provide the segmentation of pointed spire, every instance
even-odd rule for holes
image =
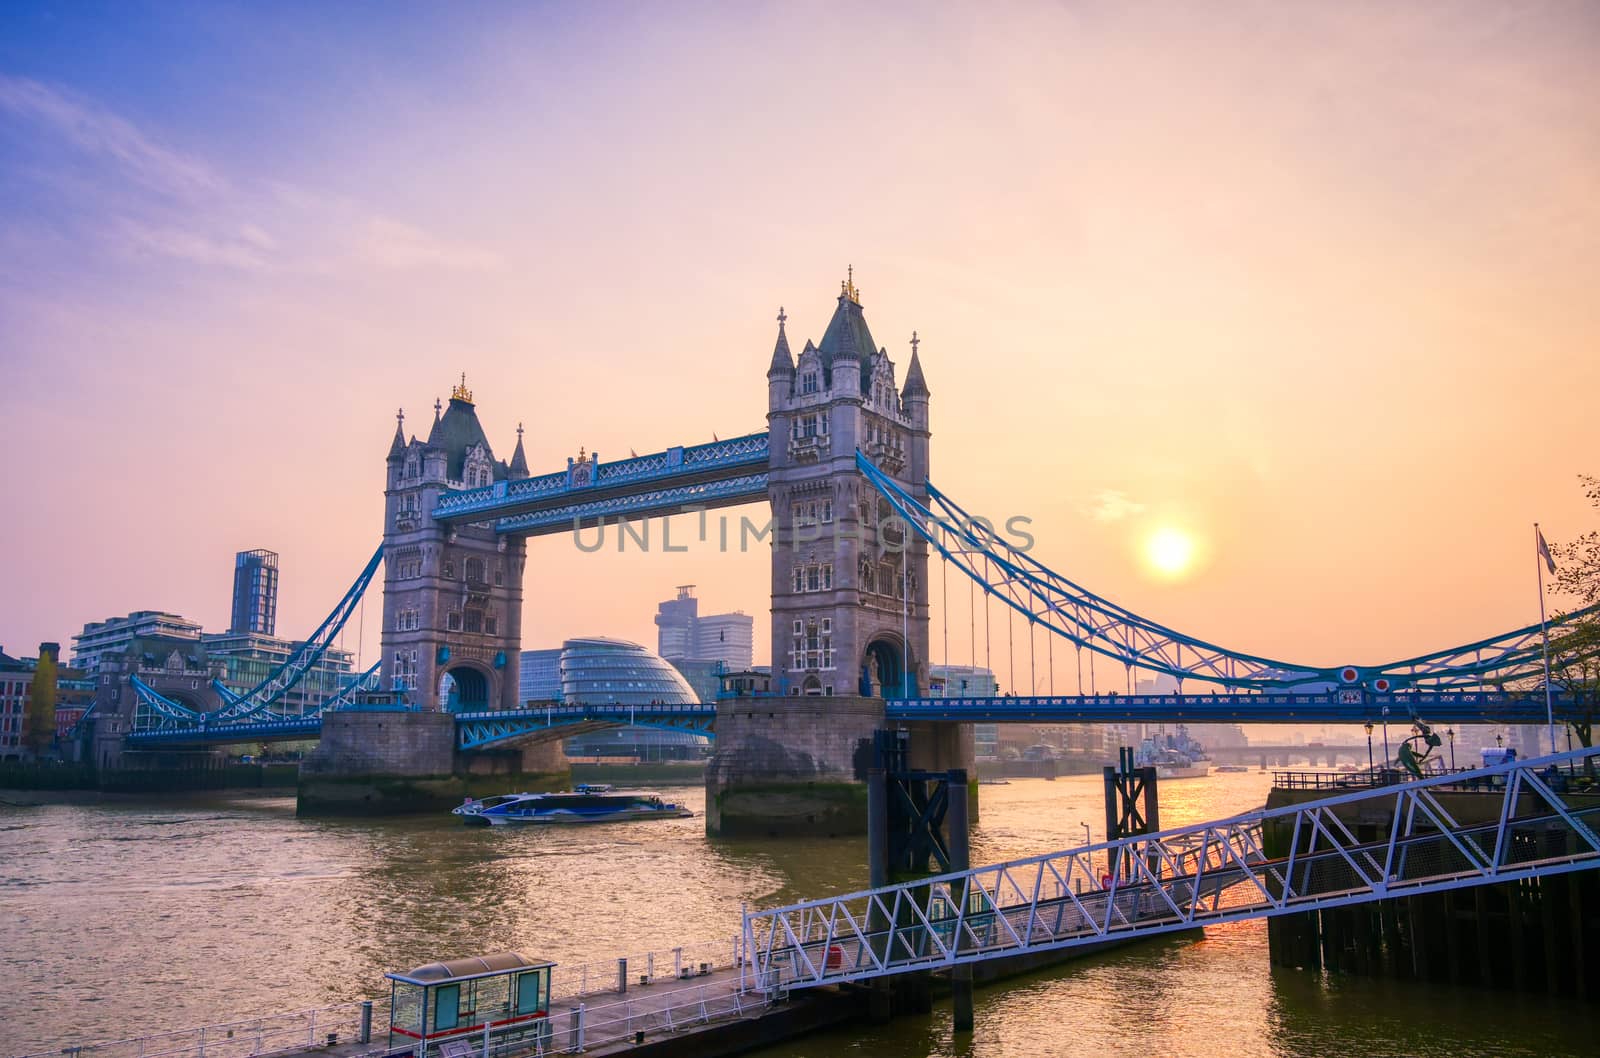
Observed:
[[[519,422],[517,429],[517,443],[508,470],[513,477],[527,477],[529,473],[523,445],[523,435],[524,431],[523,424]]]
[[[442,442],[443,434],[441,423],[442,413],[442,403],[437,397],[434,405],[435,415],[435,419],[428,438],[428,444],[432,445]]]
[[[784,310],[781,306],[777,319],[779,326],[775,346],[768,373],[769,379],[781,375],[794,375],[795,366],[785,332],[785,324],[787,317]]]
[[[926,398],[930,396],[925,380],[918,353],[920,341],[915,330],[910,341],[912,349],[912,354],[901,396],[906,399],[914,397]]]
[[[403,429],[404,415],[403,409],[398,409],[397,414],[397,429],[388,456],[388,461],[395,461],[403,458],[406,446]]]

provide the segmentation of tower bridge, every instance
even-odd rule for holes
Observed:
[[[792,352],[782,309],[768,366],[766,429],[616,460],[582,449],[556,470],[532,473],[520,424],[510,459],[497,458],[464,375],[423,436],[407,435],[402,411],[386,456],[382,546],[300,655],[246,695],[218,694],[222,708],[198,711],[149,684],[132,687],[130,708],[104,710],[95,723],[130,746],[206,745],[319,735],[322,743],[302,771],[302,802],[327,807],[454,800],[475,782],[564,781],[558,738],[581,729],[627,722],[685,726],[717,735],[717,753],[708,772],[708,827],[722,832],[861,829],[866,751],[875,730],[889,724],[910,730],[913,768],[963,767],[971,758],[970,722],[1355,722],[1423,716],[1431,722],[1539,722],[1545,697],[1522,690],[1539,671],[1538,626],[1389,664],[1326,666],[1270,659],[1189,636],[1116,605],[1013,546],[930,482],[931,397],[914,331],[904,373],[871,333],[853,277],[843,283],[822,336]],[[517,701],[528,539],[625,521],[764,502],[771,512],[771,625],[774,694],[660,713]],[[1076,694],[976,699],[929,698],[931,566],[933,555],[1008,623],[1022,617],[1029,638],[1044,631],[1053,686],[1055,647],[1071,651],[1080,675]],[[382,659],[357,685],[313,714],[286,713],[283,694],[339,633],[382,564]],[[1083,653],[1124,668],[1173,676],[1200,692],[1149,696],[1083,692]],[[1558,713],[1581,707],[1560,696]]]

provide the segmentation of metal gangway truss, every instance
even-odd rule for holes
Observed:
[[[770,994],[1176,932],[1219,924],[1538,877],[1600,867],[1600,790],[1569,794],[1560,789],[1600,762],[1600,748],[1583,750],[1400,784],[818,900],[745,913],[743,926],[756,985]],[[1351,811],[1388,820],[1387,837],[1361,842],[1344,819]],[[1470,793],[1473,822],[1458,818],[1445,803]]]

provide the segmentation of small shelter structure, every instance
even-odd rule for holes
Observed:
[[[389,1044],[392,1049],[414,1040],[416,1058],[463,1058],[468,1055],[534,1047],[548,1041],[552,972],[555,964],[510,951],[425,964],[406,972],[385,974],[391,981],[391,1018]]]

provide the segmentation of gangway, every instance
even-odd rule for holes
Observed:
[[[743,927],[756,987],[772,995],[795,989],[950,967],[1219,924],[1551,875],[1600,867],[1600,789],[1572,795],[1559,790],[1600,762],[1600,749],[1591,748],[1380,788],[828,898],[745,913]],[[1360,842],[1341,816],[1354,811],[1390,821],[1386,838]],[[1440,802],[1444,788],[1474,790],[1474,822],[1460,821]]]

